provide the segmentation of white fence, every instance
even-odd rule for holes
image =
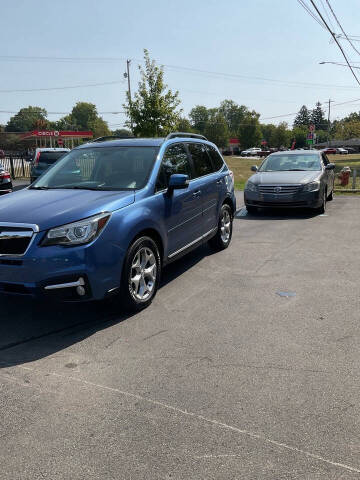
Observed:
[[[7,157],[0,159],[0,164],[2,164],[6,170],[10,172],[12,179],[21,178],[30,178],[30,162],[25,161],[22,157],[5,156]]]

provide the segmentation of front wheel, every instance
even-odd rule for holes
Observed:
[[[221,209],[218,223],[218,227],[217,232],[215,236],[209,240],[209,244],[213,249],[218,251],[226,249],[229,245],[231,241],[232,235],[233,221],[233,217],[231,209],[228,204],[224,204]]]
[[[322,204],[317,210],[318,214],[325,214],[326,210],[326,205],[327,197],[326,190],[324,190]]]
[[[161,271],[161,260],[158,246],[151,237],[143,236],[134,241],[127,253],[124,264],[120,291],[121,297],[120,301],[124,306],[126,310],[134,312],[139,311],[150,305],[155,296],[159,286]]]

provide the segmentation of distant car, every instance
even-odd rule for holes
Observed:
[[[71,150],[67,148],[37,148],[34,153],[30,160],[31,161],[30,178],[30,183],[32,183],[43,173],[52,165],[65,154]]]
[[[327,155],[331,154],[335,154],[337,153],[337,149],[335,148],[327,148],[322,151]]]
[[[261,152],[262,149],[261,148],[253,147],[251,148],[250,148],[241,152],[241,155],[244,156],[257,156],[259,152]]]
[[[341,147],[336,149],[338,154],[348,154],[348,150],[344,148]]]
[[[354,148],[348,147],[347,146],[347,150],[349,154],[354,153],[356,153],[356,150]]]
[[[269,207],[305,207],[315,209],[320,213],[324,213],[327,200],[332,200],[334,185],[334,172],[335,164],[331,163],[323,152],[313,150],[300,152],[295,150],[291,151],[273,153],[266,158],[260,167],[255,166],[251,167],[256,173],[250,177],[245,186],[244,197],[245,204],[249,213],[256,213],[258,208]]]
[[[10,173],[5,170],[4,166],[0,163],[0,195],[11,193],[13,189]]]

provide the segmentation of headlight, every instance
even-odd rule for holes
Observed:
[[[256,192],[257,190],[257,188],[255,184],[249,181],[246,183],[245,190]]]
[[[93,216],[83,220],[54,228],[48,231],[42,243],[43,246],[56,245],[68,245],[66,246],[80,245],[88,243],[98,236],[105,226],[110,217],[110,213],[107,212]]]
[[[320,182],[318,181],[313,182],[309,183],[305,185],[304,184],[303,191],[310,192],[318,191],[320,187]]]

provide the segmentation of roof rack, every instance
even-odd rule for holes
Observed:
[[[206,137],[202,135],[184,132],[173,132],[175,133],[170,133],[166,138],[165,140],[169,140],[175,138],[194,138],[208,141]]]
[[[130,136],[126,136],[108,135],[110,136],[105,136],[99,137],[95,139],[88,143],[99,142],[107,141],[109,140],[124,139],[135,138]]]

